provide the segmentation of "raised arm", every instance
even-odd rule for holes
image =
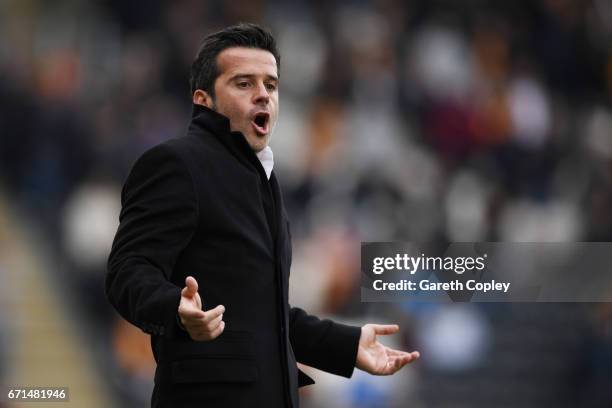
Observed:
[[[108,261],[108,271],[106,279],[106,293],[110,302],[125,319],[150,334],[172,336],[178,328],[177,313],[181,296],[181,288],[170,281],[177,257],[188,244],[197,226],[198,214],[197,202],[191,177],[186,167],[170,146],[161,144],[146,152],[134,165],[123,188],[120,222]]]
[[[409,363],[421,357],[418,351],[408,352],[389,348],[378,341],[377,336],[397,333],[400,328],[396,325],[389,325],[367,324],[361,327],[346,325],[334,322],[328,319],[323,320],[308,314],[303,309],[292,307],[290,313],[290,340],[296,356],[297,361],[321,370],[346,377],[351,377],[355,367],[374,375],[389,375],[393,374]]]

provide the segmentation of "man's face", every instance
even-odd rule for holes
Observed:
[[[242,132],[251,147],[255,152],[259,152],[267,146],[278,117],[278,78],[276,61],[272,53],[265,50],[241,47],[234,47],[223,50],[217,57],[217,66],[220,73],[214,84],[215,90],[214,109],[229,118],[231,130]]]

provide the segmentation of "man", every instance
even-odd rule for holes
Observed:
[[[297,368],[296,361],[349,378],[355,366],[372,374],[389,375],[417,358],[418,354],[389,349],[376,341],[376,335],[396,333],[396,325],[366,325],[360,328],[318,319],[288,304],[288,282],[291,257],[289,226],[280,189],[273,170],[273,156],[268,144],[278,116],[279,56],[274,40],[269,32],[253,24],[240,24],[210,35],[205,39],[192,68],[193,117],[186,136],[163,143],[147,151],[134,165],[123,189],[120,223],[109,258],[106,291],[109,300],[124,318],[149,333],[157,366],[152,401],[153,407],[299,407],[297,388],[314,382]]]

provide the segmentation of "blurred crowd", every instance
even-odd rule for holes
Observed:
[[[431,384],[447,384],[446,395],[468,406],[491,406],[491,400],[475,401],[475,385],[460,386],[472,376],[480,387],[485,377],[517,380],[506,387],[492,382],[489,398],[507,402],[496,406],[531,406],[542,401],[583,405],[612,403],[608,388],[612,380],[611,314],[605,305],[517,305],[513,306],[365,304],[360,302],[359,243],[363,241],[612,241],[612,2],[605,0],[539,0],[505,1],[379,0],[309,1],[301,0],[61,1],[3,0],[0,7],[0,187],[41,227],[75,293],[75,298],[98,341],[98,349],[114,389],[128,405],[148,400],[153,366],[145,335],[118,319],[103,296],[105,263],[118,222],[120,188],[135,158],[152,145],[183,134],[190,118],[189,69],[200,40],[209,32],[240,21],[258,22],[270,27],[280,44],[280,120],[270,143],[290,215],[294,249],[291,299],[311,312],[360,323],[374,317],[403,325],[400,347],[425,350],[421,364],[393,379],[370,378],[359,373],[348,383],[321,374],[318,385],[303,392],[305,407],[375,407],[398,406],[408,402],[430,406],[450,404]],[[542,348],[550,356],[538,363],[568,375],[532,386],[543,388],[543,395],[529,393],[518,368],[510,372],[512,357]],[[569,351],[582,353],[559,369],[552,361]],[[539,326],[544,321],[568,329],[563,331]]]

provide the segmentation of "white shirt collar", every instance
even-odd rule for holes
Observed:
[[[270,179],[274,164],[273,155],[272,149],[268,146],[267,146],[256,154],[262,165],[266,173],[268,179]]]

